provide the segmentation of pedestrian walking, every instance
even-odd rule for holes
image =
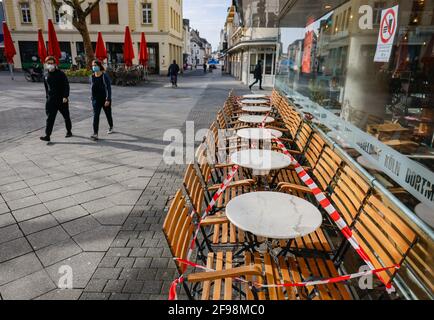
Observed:
[[[205,61],[203,64],[204,73],[208,72],[207,71],[207,65]]]
[[[180,68],[176,62],[176,60],[173,60],[173,63],[169,66],[168,75],[170,77],[172,85],[172,88],[177,87],[177,82],[178,74],[180,70]]]
[[[57,113],[60,112],[65,120],[66,132],[66,138],[72,137],[72,124],[71,122],[68,103],[70,90],[69,82],[67,76],[57,67],[56,60],[53,56],[48,56],[45,60],[45,68],[47,72],[44,78],[44,83],[46,94],[46,104],[45,106],[47,118],[46,123],[45,136],[39,138],[40,140],[49,142],[53,129]]]
[[[92,64],[91,89],[92,98],[93,116],[93,128],[94,134],[90,137],[94,140],[98,140],[99,124],[101,110],[104,110],[108,123],[109,127],[107,134],[113,134],[112,102],[112,98],[111,81],[109,77],[105,72],[105,69],[100,60],[94,60]]]
[[[260,90],[264,90],[262,87],[262,71],[263,69],[261,60],[259,60],[255,67],[254,73],[254,77],[255,81],[249,86],[250,91],[254,85],[259,82],[259,88]]]

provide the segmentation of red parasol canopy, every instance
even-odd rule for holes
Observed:
[[[126,26],[125,33],[124,44],[124,48],[123,52],[124,56],[124,61],[127,67],[128,66],[132,66],[132,61],[134,58],[135,57],[134,52],[131,35],[130,30],[128,26]]]
[[[56,58],[56,62],[59,63],[59,59],[61,58],[61,52],[57,37],[52,20],[48,18],[48,54]]]
[[[106,59],[107,59],[107,53],[106,49],[101,32],[98,32],[98,36],[95,53],[95,56],[98,60],[103,61]]]
[[[38,31],[38,55],[42,64],[45,62],[45,58],[47,57],[47,52],[44,39],[43,36],[42,31],[40,28]]]
[[[4,45],[4,55],[6,59],[9,64],[13,64],[13,59],[16,54],[15,46],[14,45],[10,32],[6,23],[7,22],[3,22]]]
[[[146,66],[149,58],[148,57],[148,51],[147,44],[144,32],[142,32],[141,37],[140,47],[139,62],[141,65]]]

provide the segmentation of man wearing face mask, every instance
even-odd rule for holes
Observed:
[[[45,136],[40,138],[43,141],[49,142],[53,129],[57,113],[60,112],[64,118],[67,132],[65,137],[67,138],[72,137],[72,125],[70,117],[68,101],[70,90],[68,78],[66,76],[62,71],[57,68],[55,57],[49,56],[45,60],[45,69],[48,71],[44,79],[44,83],[46,92],[46,110],[47,118]]]

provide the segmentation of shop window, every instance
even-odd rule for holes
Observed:
[[[30,4],[27,2],[22,2],[21,4],[20,2],[21,18],[21,22],[25,24],[29,24],[32,23],[31,17]]]
[[[116,3],[109,3],[107,4],[108,8],[109,24],[119,24],[118,8],[118,4]]]
[[[142,20],[143,24],[152,24],[152,4],[150,3],[143,3],[142,6]]]
[[[265,74],[267,75],[271,75],[273,72],[273,54],[266,54],[265,57]]]
[[[101,23],[100,18],[100,8],[98,3],[91,12],[90,16],[91,24],[99,24]]]

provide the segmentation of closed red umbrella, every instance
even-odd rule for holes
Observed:
[[[55,29],[53,23],[51,19],[48,19],[48,54],[51,56],[55,57],[57,64],[59,63],[59,59],[61,58],[61,52]]]
[[[107,53],[106,49],[101,32],[98,32],[98,36],[95,53],[95,56],[98,60],[103,61],[106,59],[107,59]]]
[[[4,55],[6,59],[9,64],[13,64],[13,59],[16,54],[15,46],[14,45],[10,32],[6,23],[7,22],[3,22],[4,45]]]
[[[12,80],[14,80],[13,69],[13,59],[16,54],[16,52],[12,38],[6,22],[3,22],[3,26],[4,44],[4,55],[6,59],[9,66],[10,71]]]
[[[125,31],[124,46],[124,51],[123,49],[124,56],[124,61],[127,67],[128,66],[132,66],[132,61],[134,58],[135,57],[134,52],[131,35],[130,30],[128,26],[127,25]]]
[[[40,28],[38,31],[38,53],[40,60],[42,64],[45,62],[45,58],[47,57],[47,52],[44,39],[43,36],[42,31]]]
[[[140,50],[139,59],[139,63],[144,66],[146,66],[148,61],[148,51],[147,44],[144,32],[142,32],[141,37]]]

